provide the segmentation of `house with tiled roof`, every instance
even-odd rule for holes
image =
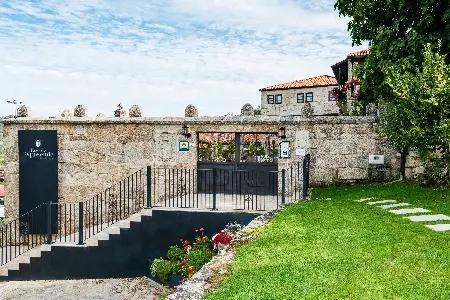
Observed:
[[[293,115],[302,115],[302,108],[309,103],[313,109],[313,115],[335,115],[339,114],[339,109],[335,102],[335,98],[331,92],[332,89],[338,86],[337,82],[335,77],[327,75],[323,75],[315,77],[279,84],[273,85],[260,89],[261,95],[261,115],[268,115],[280,116]]]
[[[353,73],[356,67],[363,64],[365,60],[369,53],[368,49],[364,50],[361,50],[354,52],[349,53],[345,59],[331,66],[333,72],[338,83],[339,87],[343,87],[346,82],[350,81],[353,77]],[[352,86],[350,92],[347,92],[347,99],[349,106],[355,100],[358,92],[358,86]]]

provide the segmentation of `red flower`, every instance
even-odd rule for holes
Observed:
[[[195,230],[196,234],[198,231],[196,228]]]
[[[224,231],[222,231],[220,232],[214,236],[213,241],[214,244],[227,244],[232,241],[232,236],[228,233]]]
[[[202,240],[198,237],[196,240],[197,243],[200,243],[201,241]]]
[[[204,241],[206,241],[207,237],[205,236],[201,239]]]
[[[189,244],[189,242],[190,241],[186,240],[184,242],[185,245]]]
[[[200,228],[200,231],[204,231],[204,228]]]
[[[194,266],[190,266],[188,269],[189,274],[190,273],[193,273],[195,271],[195,267]]]
[[[183,241],[182,237],[181,239],[180,237],[180,241]]]

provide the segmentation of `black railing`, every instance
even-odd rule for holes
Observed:
[[[44,203],[23,215],[0,225],[0,265],[4,265],[24,253],[40,245],[55,243],[69,243],[84,244],[86,240],[117,222],[123,220],[145,208],[159,207],[190,208],[204,208],[214,210],[273,210],[286,203],[301,199],[306,199],[309,186],[309,155],[305,155],[302,169],[298,163],[280,171],[209,169],[144,168],[134,173],[86,201],[74,203]]]
[[[42,204],[19,217],[8,222],[3,223],[0,227],[0,265],[3,265],[35,247],[43,244],[47,241],[48,237],[47,235],[48,231],[47,223],[49,210],[48,209],[48,205]]]
[[[76,203],[45,203],[16,219],[5,222],[0,228],[0,265],[4,265],[24,253],[45,243],[72,243],[83,244],[88,239],[107,228],[111,225],[130,216],[145,207],[146,169],[141,169],[100,193],[85,201]]]
[[[147,198],[148,206],[157,207],[192,208],[205,208],[215,210],[269,210],[276,209],[282,204],[296,200],[305,199],[309,185],[309,154],[303,160],[303,169],[300,162],[280,171],[258,170],[237,170],[229,168],[180,169],[174,168],[148,168],[147,189]],[[306,180],[304,176],[308,176]]]

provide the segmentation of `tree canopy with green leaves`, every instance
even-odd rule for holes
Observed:
[[[365,102],[377,102],[381,99],[392,95],[390,87],[385,80],[383,70],[390,65],[405,65],[409,71],[414,71],[416,62],[420,64],[423,57],[423,45],[427,44],[436,45],[441,41],[440,53],[444,54],[450,52],[450,6],[448,0],[420,0],[416,1],[402,0],[337,0],[335,7],[341,16],[349,17],[348,29],[354,45],[361,45],[363,41],[369,42],[370,48],[370,53],[363,66],[356,71],[356,77],[363,79],[361,91],[366,97]],[[446,57],[447,63],[450,63],[450,57]]]
[[[446,63],[446,55],[441,55],[432,51],[431,45],[427,44],[424,48],[422,63],[416,67],[414,71],[410,71],[408,66],[389,66],[384,71],[386,84],[392,89],[393,94],[388,101],[382,101],[385,108],[382,118],[384,124],[383,131],[393,145],[401,149],[417,150],[426,161],[439,162],[438,174],[441,180],[450,186],[450,64]]]

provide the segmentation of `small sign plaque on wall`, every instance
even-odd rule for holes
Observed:
[[[306,154],[306,149],[301,148],[297,148],[296,151],[296,155],[299,156],[305,156]]]
[[[178,151],[181,152],[189,152],[190,150],[190,145],[189,141],[179,141],[178,147]]]
[[[282,158],[289,158],[290,156],[290,142],[288,141],[283,141],[279,143],[279,157]]]

